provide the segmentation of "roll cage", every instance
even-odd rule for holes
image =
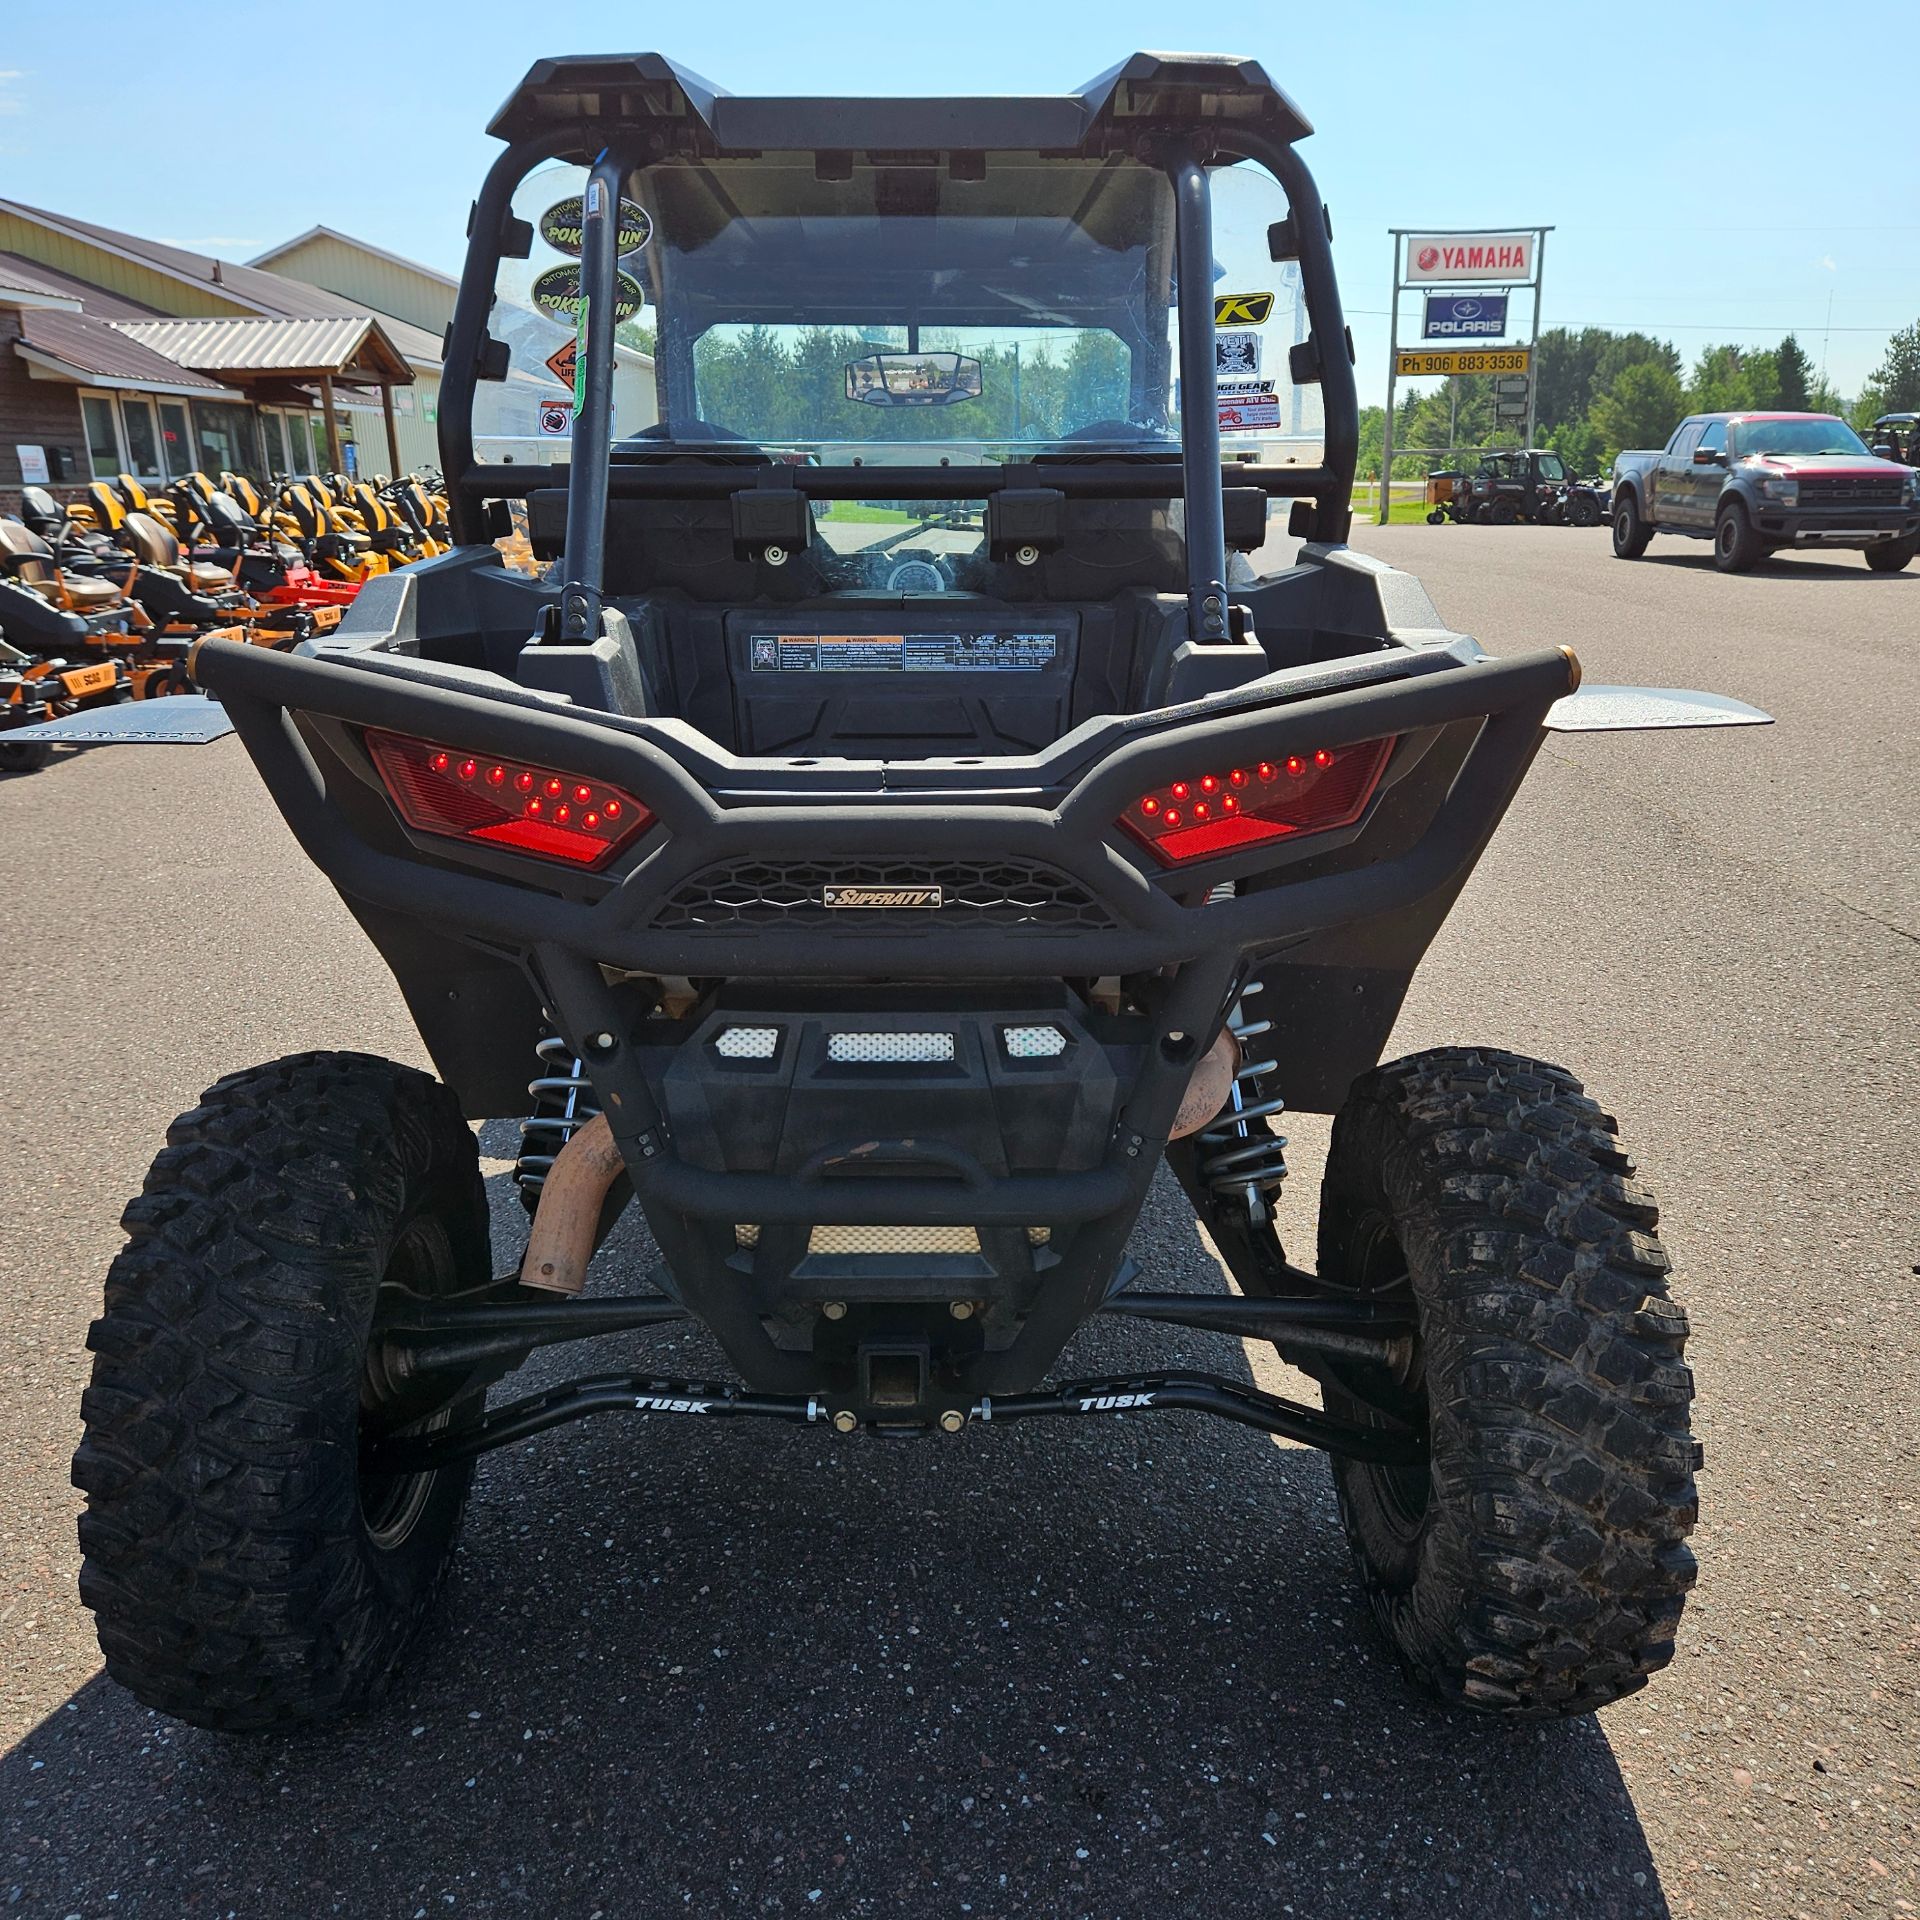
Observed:
[[[996,466],[887,466],[883,491],[894,500],[972,499],[1042,487],[1073,497],[1184,500],[1188,627],[1194,641],[1224,640],[1228,625],[1223,483],[1298,500],[1292,530],[1324,542],[1346,538],[1359,429],[1352,352],[1341,311],[1325,208],[1295,145],[1312,127],[1257,62],[1227,56],[1138,54],[1071,95],[1022,98],[845,100],[734,97],[657,53],[538,61],[489,126],[509,144],[492,166],[470,216],[468,254],[447,348],[438,427],[454,537],[467,545],[492,536],[500,503],[565,482],[569,496],[556,638],[583,641],[599,630],[608,497],[728,498],[750,491],[739,450],[611,455],[617,208],[632,172],[725,158],[810,153],[823,177],[859,156],[868,162],[973,173],[992,155],[1126,157],[1162,170],[1173,187],[1181,454],[1050,456]],[[1288,362],[1295,383],[1321,385],[1326,425],[1318,465],[1233,464],[1223,475],[1216,404],[1210,167],[1242,161],[1264,168],[1285,191],[1290,213],[1268,232],[1273,259],[1297,261],[1311,331]],[[583,203],[580,289],[587,303],[569,461],[564,468],[482,464],[472,432],[476,383],[506,376],[508,348],[487,333],[497,268],[503,258],[526,256],[533,235],[512,210],[512,193],[533,166],[557,160],[591,168]],[[864,499],[876,486],[872,471],[849,467],[782,466],[778,481],[808,499]],[[743,464],[764,472],[772,463],[750,453]]]

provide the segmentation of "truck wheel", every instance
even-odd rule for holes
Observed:
[[[1714,559],[1716,567],[1723,572],[1736,573],[1751,570],[1765,555],[1765,546],[1753,528],[1744,505],[1733,500],[1721,508],[1715,522]]]
[[[359,1054],[309,1052],[226,1077],[177,1121],[123,1222],[130,1241],[108,1271],[105,1310],[87,1341],[96,1357],[72,1479],[89,1496],[80,1523],[82,1601],[93,1610],[108,1672],[146,1705],[216,1731],[261,1731],[363,1708],[388,1684],[438,1591],[466,1498],[472,1463],[401,1477],[362,1474],[359,1449],[371,1436],[436,1429],[476,1418],[484,1393],[451,1376],[398,1377],[375,1330],[393,1289],[440,1296],[488,1277],[488,1217],[474,1138],[449,1090],[418,1071]]]
[[[1652,530],[1642,518],[1634,494],[1624,491],[1615,505],[1613,515],[1613,551],[1616,558],[1637,559],[1645,553],[1652,536]]]
[[[1519,517],[1517,507],[1513,501],[1503,498],[1493,502],[1490,511],[1491,522],[1496,525],[1514,525]]]
[[[1920,538],[1910,538],[1904,540],[1884,541],[1868,547],[1865,551],[1866,564],[1871,570],[1882,573],[1894,573],[1903,570],[1920,552]]]
[[[1590,496],[1576,493],[1565,502],[1564,515],[1567,524],[1576,528],[1588,529],[1598,524],[1600,517],[1599,504]]]
[[[1522,1716],[1584,1713],[1636,1690],[1668,1660],[1696,1563],[1685,1541],[1697,1518],[1685,1313],[1668,1298],[1668,1262],[1653,1233],[1658,1213],[1617,1142],[1613,1122],[1565,1070],[1494,1050],[1440,1049],[1377,1068],[1356,1082],[1336,1120],[1323,1190],[1318,1267],[1330,1289],[1409,1302],[1419,1330],[1410,1361],[1399,1373],[1348,1371],[1324,1384],[1328,1410],[1378,1426],[1383,1405],[1427,1435],[1428,1463],[1416,1468],[1332,1463],[1348,1543],[1377,1623],[1409,1675],[1447,1701]]]

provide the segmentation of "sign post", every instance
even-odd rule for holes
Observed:
[[[1383,441],[1379,524],[1387,524],[1390,511],[1396,390],[1399,379],[1438,376],[1487,375],[1496,377],[1496,416],[1503,421],[1524,416],[1526,442],[1532,444],[1536,421],[1533,361],[1538,342],[1541,306],[1541,268],[1548,226],[1490,232],[1391,229],[1394,247],[1390,317],[1390,359]],[[1398,339],[1402,298],[1409,289],[1423,292],[1421,339],[1454,341],[1454,346],[1402,350]],[[1509,330],[1509,295],[1518,286],[1532,292],[1530,344],[1525,348],[1467,344],[1501,339]],[[1515,382],[1524,382],[1525,406],[1514,410]]]

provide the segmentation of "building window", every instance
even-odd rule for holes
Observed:
[[[193,405],[199,468],[212,477],[228,470],[254,476],[260,473],[259,440],[253,411],[244,405],[196,400]]]
[[[167,475],[172,478],[181,478],[193,468],[187,409],[182,402],[162,401],[158,407]]]
[[[138,479],[157,481],[163,477],[153,404],[144,397],[123,396],[119,402],[124,438],[129,460],[129,469]]]
[[[96,478],[113,478],[121,470],[122,462],[112,399],[105,394],[82,394],[81,401],[91,475]]]

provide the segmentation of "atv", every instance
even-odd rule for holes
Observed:
[[[1359,428],[1352,357],[1301,113],[1250,59],[1139,54],[1069,96],[946,100],[735,98],[656,54],[539,61],[491,124],[504,142],[476,202],[439,407],[452,550],[365,583],[338,631],[283,654],[210,637],[190,656],[288,822],[396,975],[438,1076],[356,1052],[306,1052],[225,1076],[170,1128],[108,1277],[80,1450],[82,1581],[112,1676],[152,1707],[213,1729],[261,1730],[363,1708],[391,1681],[435,1602],[479,1456],[591,1416],[794,1423],[837,1445],[903,1434],[982,1449],[1005,1424],[1207,1415],[1327,1452],[1361,1589],[1405,1670],[1445,1700],[1521,1716],[1583,1712],[1632,1692],[1668,1660],[1695,1565],[1692,1385],[1654,1207],[1606,1109],[1569,1070],[1479,1043],[1379,1063],[1412,975],[1550,729],[1765,721],[1738,702],[1589,687],[1563,646],[1496,658],[1447,628],[1412,578],[1345,545]],[[1061,1356],[1101,1316],[1271,1345],[1318,1385],[1318,1406],[1189,1366],[1080,1378]],[[494,1390],[536,1350],[693,1320],[718,1339],[729,1377],[674,1378],[645,1353],[525,1395]],[[1234,1280],[1217,1296],[1156,1290],[1128,1258],[1129,1236],[1164,1160]],[[1312,1264],[1289,1258],[1279,1229],[1287,1106],[1335,1115]],[[495,1262],[472,1122],[518,1116],[529,1240]],[[631,1203],[662,1255],[640,1289],[587,1291],[595,1248]],[[1217,391],[1216,308],[1257,370]],[[522,510],[541,575],[507,570],[494,544]],[[539,412],[551,459],[487,464],[474,444],[527,443]]]

